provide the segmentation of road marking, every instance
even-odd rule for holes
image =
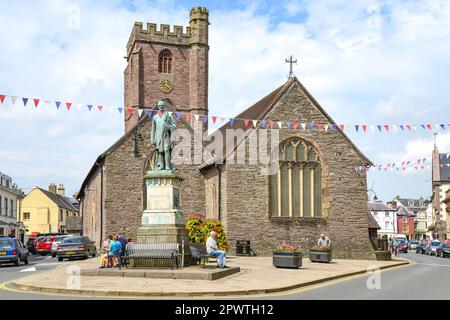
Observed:
[[[24,269],[19,272],[32,272],[37,271],[35,267],[31,267],[31,268]]]
[[[445,267],[450,267],[450,265],[440,264],[433,264],[419,263],[415,263],[418,265],[432,266]]]

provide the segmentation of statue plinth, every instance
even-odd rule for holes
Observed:
[[[189,249],[189,240],[185,228],[184,219],[184,215],[180,207],[180,194],[179,190],[183,179],[177,173],[170,170],[152,170],[147,172],[144,178],[146,189],[146,210],[144,210],[141,223],[141,227],[137,230],[137,243],[179,243],[181,248],[182,241],[184,240],[184,266],[188,265],[191,261],[191,257]],[[165,261],[139,260],[141,261],[134,261],[134,266],[140,267],[147,266],[161,266]]]

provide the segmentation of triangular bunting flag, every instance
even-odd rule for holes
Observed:
[[[399,127],[400,127],[403,132],[404,130],[404,126],[403,125],[399,125]]]
[[[123,108],[119,107],[118,110],[120,114],[123,112]],[[149,112],[151,112],[150,110]],[[88,105],[88,107],[89,107],[89,106]],[[92,109],[92,106],[91,107]],[[89,110],[90,110],[90,109],[89,108]]]
[[[256,129],[258,121],[258,120],[252,120],[253,125]]]
[[[153,110],[147,110],[147,115],[150,119],[151,118],[153,114]]]
[[[171,111],[166,112],[168,113],[169,117],[172,116],[173,112]]]
[[[98,105],[97,108],[99,111],[100,113],[102,111],[103,107],[102,105]]]
[[[59,110],[61,103],[60,101],[55,101],[55,104],[58,110]]]
[[[24,106],[26,106],[27,102],[28,102],[28,98],[22,98]]]
[[[444,131],[445,129],[445,125],[444,124],[440,124],[440,126]]]
[[[202,119],[204,123],[208,123],[208,117],[209,116],[205,115],[201,117],[203,118]]]
[[[80,111],[83,105],[84,104],[77,104],[76,106],[78,111],[79,110]]]
[[[279,129],[280,128],[281,130],[283,123],[282,121],[278,121],[277,124]]]
[[[387,130],[385,131],[389,131],[389,125],[384,125],[384,128]]]
[[[301,123],[301,126],[304,131],[306,128],[306,123]]]
[[[332,125],[332,129],[335,133],[337,130],[337,125],[335,124]]]
[[[6,97],[6,95],[0,95],[0,102],[3,104]]]
[[[107,108],[108,112],[112,112],[112,107],[109,107]]]
[[[341,130],[344,131],[345,125],[341,124],[340,127]]]
[[[127,112],[130,117],[134,112],[134,109],[132,108],[127,108]]]
[[[295,129],[297,129],[299,124],[298,122],[293,122],[292,127]]]
[[[410,125],[406,125],[407,129],[410,130],[411,130],[411,126]]]
[[[246,119],[244,119],[245,128],[246,127],[247,127],[249,123],[250,120]]]
[[[427,127],[430,131],[432,128],[431,124],[427,124]]]
[[[68,102],[67,101],[66,106],[66,107],[69,112],[72,105],[72,103]]]
[[[273,121],[271,120],[270,119],[269,124],[270,128],[273,129]]]
[[[18,97],[14,96],[11,97],[12,103],[14,106]]]
[[[87,105],[88,110],[91,111],[93,107],[93,105]],[[120,113],[122,113],[123,109],[124,108],[118,108]]]
[[[139,119],[144,111],[143,109],[138,109],[138,113]]]
[[[40,100],[41,99],[33,99],[35,107],[37,108],[39,104]]]
[[[215,124],[217,119],[217,116],[211,116],[211,121],[212,119],[213,124]]]
[[[323,124],[317,123],[316,125],[319,130],[322,130],[323,126]]]
[[[375,126],[374,125],[370,125],[370,128],[373,133],[375,130]]]
[[[359,128],[359,125],[355,125],[356,132],[358,132]]]
[[[377,125],[378,130],[381,132],[381,128],[382,126],[381,125]]]
[[[421,126],[425,131],[426,128],[424,124],[422,124]]]
[[[326,131],[327,133],[329,126],[329,124],[324,124],[325,133]]]
[[[230,125],[233,126],[234,126],[234,118],[230,118],[229,121],[230,121]]]
[[[366,125],[362,125],[363,131],[366,132],[367,126]]]
[[[200,115],[196,114],[195,113],[194,117],[196,121],[199,121]]]

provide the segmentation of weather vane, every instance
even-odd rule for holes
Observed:
[[[297,64],[297,59],[293,60],[293,58],[291,54],[289,60],[287,59],[285,59],[285,63],[289,63],[290,65],[290,71],[288,77],[289,78],[290,78],[294,77],[293,68],[293,64]]]

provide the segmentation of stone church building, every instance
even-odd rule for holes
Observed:
[[[271,175],[261,174],[261,166],[249,162],[235,164],[224,157],[212,156],[199,164],[176,164],[177,171],[184,179],[181,187],[180,204],[186,216],[191,213],[218,218],[224,225],[232,252],[236,240],[250,240],[252,248],[257,255],[270,255],[273,247],[285,240],[295,243],[305,250],[316,242],[321,232],[331,237],[334,258],[375,259],[375,252],[369,240],[366,173],[353,170],[355,166],[372,164],[338,127],[334,130],[323,130],[282,127],[279,131],[279,155],[277,172]],[[137,230],[140,226],[145,203],[144,173],[150,165],[152,150],[149,139],[151,121],[146,112],[139,114],[138,109],[151,109],[158,100],[164,99],[170,110],[190,115],[178,119],[177,126],[195,135],[194,128],[207,132],[207,122],[196,120],[208,115],[208,12],[206,8],[192,8],[189,25],[185,32],[182,27],[175,26],[148,24],[145,29],[141,23],[135,23],[127,45],[127,66],[124,72],[125,90],[124,135],[107,150],[100,154],[83,182],[79,192],[84,234],[101,244],[107,235],[119,232],[135,239]],[[229,129],[240,129],[241,133],[223,141],[237,154],[243,147],[246,160],[249,160],[249,137],[254,128],[238,118],[265,121],[298,121],[305,118],[307,122],[336,124],[296,77],[291,78],[236,117],[233,125],[229,122],[217,130],[224,133]],[[192,154],[196,147],[191,143]]]

